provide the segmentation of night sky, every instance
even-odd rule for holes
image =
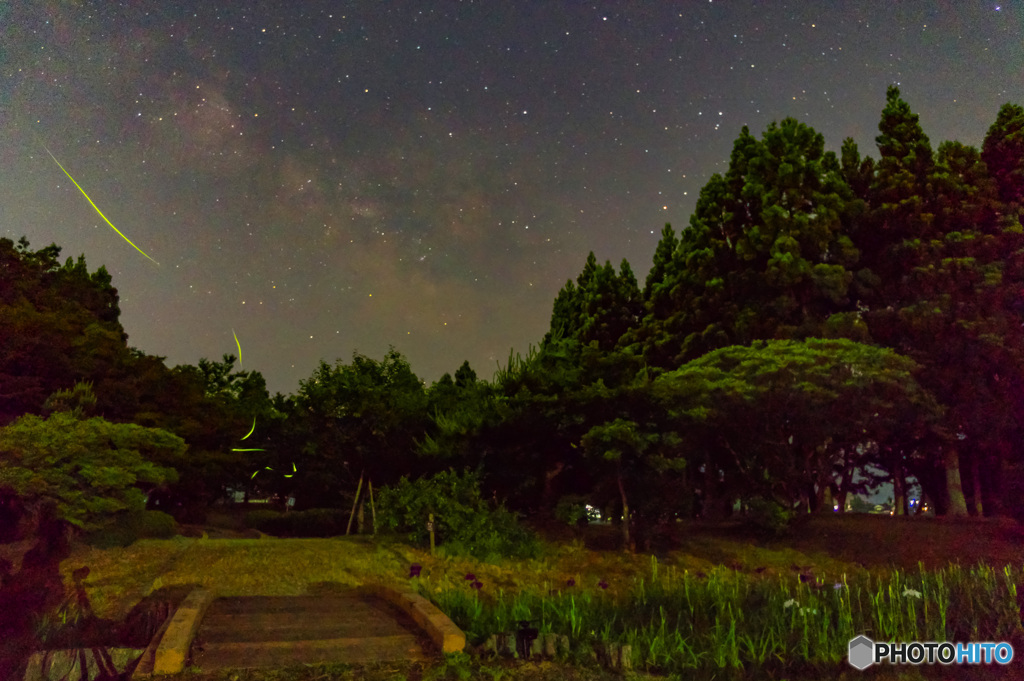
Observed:
[[[793,116],[820,131],[833,151],[850,135],[871,156],[887,85],[897,83],[935,145],[948,138],[979,146],[1003,102],[1024,103],[1024,2],[998,2],[619,2],[493,1],[241,2],[0,0],[0,237],[28,237],[34,249],[56,242],[66,258],[84,253],[91,270],[105,264],[121,294],[121,320],[132,346],[166,358],[169,366],[236,352],[232,329],[242,345],[244,368],[262,371],[272,392],[293,393],[321,359],[349,361],[354,350],[379,360],[393,344],[428,383],[467,359],[482,377],[544,336],[558,288],[578,274],[589,251],[616,264],[627,257],[642,284],[663,224],[683,228],[709,175],[726,170],[733,141],[745,124],[758,136],[771,121]],[[108,227],[44,150],[48,148],[116,227],[159,264],[149,261]]]

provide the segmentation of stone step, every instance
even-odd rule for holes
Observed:
[[[379,661],[398,660],[420,661],[428,659],[420,638],[412,634],[387,636],[293,641],[273,641],[204,643],[193,648],[193,664],[204,672],[221,669],[283,667],[307,664],[338,663],[355,664],[367,664]]]
[[[395,620],[380,612],[375,612],[370,615],[364,615],[356,619],[329,618],[307,613],[259,613],[226,615],[222,614],[208,615],[203,621],[199,637],[204,643],[313,640],[387,636],[404,633]]]
[[[385,600],[353,590],[349,593],[325,596],[293,596],[225,597],[214,600],[207,609],[192,645],[192,665],[206,671],[229,668],[274,667],[327,663],[367,664],[374,661],[427,659],[431,645],[424,632],[405,612]]]
[[[241,597],[219,597],[211,605],[207,616],[214,614],[238,614],[275,612],[284,613],[288,612],[305,613],[327,612],[354,613],[364,612],[373,608],[354,590],[350,595],[315,596],[263,596]]]

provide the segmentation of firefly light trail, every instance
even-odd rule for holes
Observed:
[[[156,261],[138,247],[112,224],[109,219],[105,216],[82,188],[59,162],[51,152],[45,146],[43,147],[58,166],[80,191],[90,204],[109,226],[134,248],[148,259],[158,265]]]
[[[242,353],[239,340],[235,332],[232,328],[232,332],[239,354],[238,359],[240,368],[244,368],[242,360]]]
[[[293,464],[292,462],[293,470],[292,474],[283,474],[283,478],[292,478],[297,471],[297,469],[293,461]],[[270,467],[265,467],[264,469],[254,472],[252,476],[251,475],[251,480],[255,478],[257,474],[258,474],[264,470],[270,471],[274,471],[274,469]]]
[[[253,433],[255,429],[256,422],[256,418],[254,417],[253,425],[249,432],[248,431],[247,435],[240,439],[244,441],[249,438]]]

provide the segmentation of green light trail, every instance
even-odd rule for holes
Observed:
[[[159,263],[152,258],[138,247],[110,222],[110,221],[100,210],[82,188],[59,162],[49,150],[44,145],[44,148],[58,166],[80,191],[90,204],[107,224],[135,249],[147,258],[159,266]]]

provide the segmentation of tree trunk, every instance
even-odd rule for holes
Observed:
[[[845,482],[840,487],[836,499],[839,506],[839,513],[846,513],[847,500],[849,492]]]
[[[982,487],[980,477],[980,469],[977,450],[976,449],[971,457],[972,495],[972,509],[975,516],[979,518],[984,517],[982,498]]]
[[[832,493],[832,489],[830,485],[824,484],[819,491],[820,497],[818,512],[823,513],[832,513],[835,509],[835,504]]]
[[[543,508],[553,508],[556,502],[556,493],[554,481],[563,470],[565,466],[564,462],[560,461],[551,469],[544,471],[544,483],[541,498],[541,504]]]
[[[922,489],[922,505],[927,497],[929,508],[934,515],[943,515],[946,501],[944,471],[942,465],[920,465],[913,472]]]
[[[620,492],[622,504],[622,524],[623,550],[633,552],[635,549],[631,542],[630,531],[630,523],[631,521],[628,501],[623,482],[621,472],[617,477],[618,487]]]
[[[361,535],[365,533],[365,494],[359,500],[356,520],[357,524],[357,534]]]
[[[943,451],[943,463],[946,471],[947,503],[946,515],[950,517],[966,517],[968,513],[960,473],[958,452],[954,447],[946,446]]]
[[[844,466],[841,480],[839,484],[837,498],[840,507],[838,511],[845,514],[847,501],[852,483],[853,467],[849,462],[852,455],[844,458]]]
[[[987,479],[989,487],[989,496],[987,500],[989,515],[993,517],[1008,517],[1005,501],[1005,493],[1007,476],[1008,472],[1006,462],[1008,450],[1001,441],[996,447],[996,459],[993,463],[991,475]]]
[[[897,453],[893,453],[892,463],[893,485],[894,498],[893,499],[893,510],[895,515],[905,515],[906,503],[906,485],[905,474]]]

